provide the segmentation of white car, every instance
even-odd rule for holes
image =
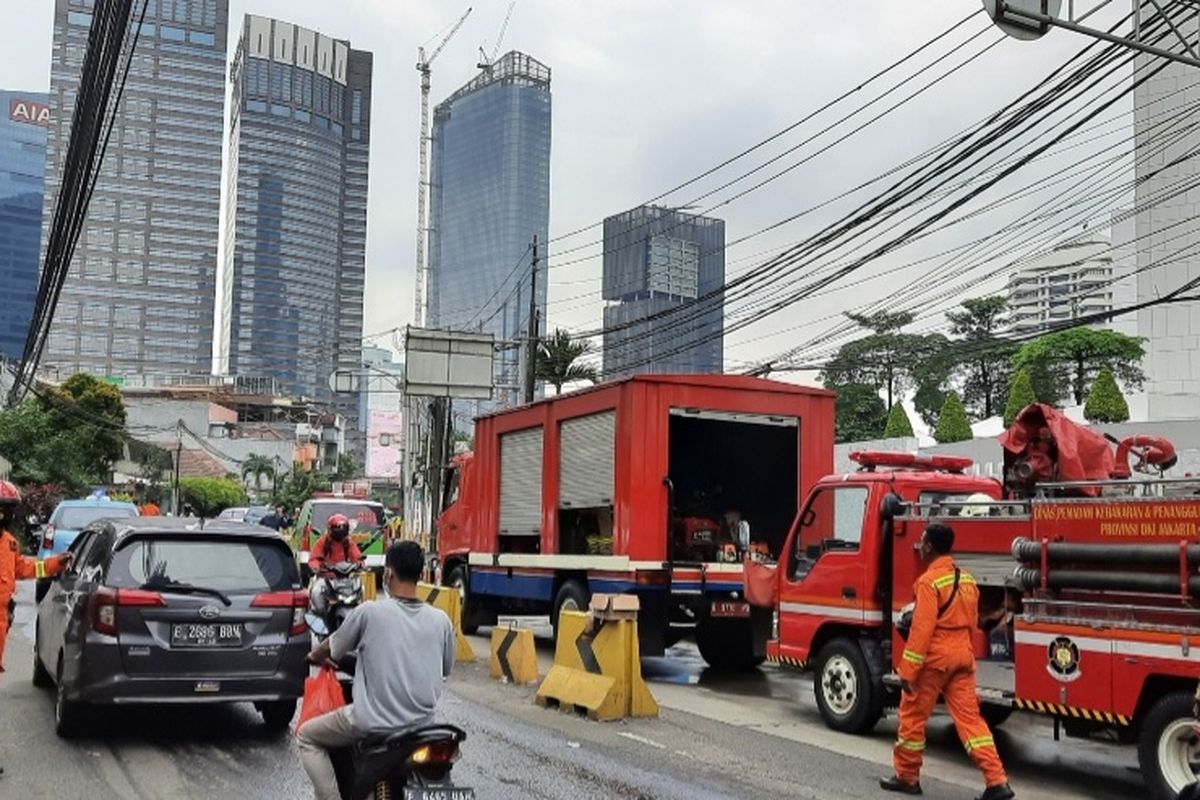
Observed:
[[[232,507],[221,511],[217,518],[219,520],[237,522],[243,522],[249,509],[246,507]]]

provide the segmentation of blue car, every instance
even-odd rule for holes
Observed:
[[[64,500],[57,506],[39,536],[38,558],[43,559],[66,551],[82,530],[97,520],[137,517],[139,513],[137,506],[128,502],[114,501],[104,496],[78,500]],[[48,590],[51,583],[51,579],[39,579],[36,583],[35,595],[38,603]]]
[[[63,500],[55,509],[41,533],[37,558],[43,559],[66,551],[82,529],[94,522],[103,519],[119,519],[139,516],[139,510],[134,504],[127,502],[91,498],[80,500]]]

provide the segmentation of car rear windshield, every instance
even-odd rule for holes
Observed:
[[[166,538],[140,537],[124,545],[114,554],[106,583],[117,588],[134,588],[146,585],[177,583],[227,592],[270,591],[286,590],[299,583],[298,571],[290,548],[283,541],[256,540],[222,536],[207,538]]]
[[[324,530],[330,517],[337,513],[346,516],[351,522],[352,530],[378,530],[384,523],[384,514],[382,505],[329,502],[314,503],[311,524],[314,529]]]
[[[138,515],[136,511],[122,506],[74,506],[72,507],[60,507],[53,516],[52,522],[56,527],[68,530],[81,530],[97,520],[115,518],[126,518]]]

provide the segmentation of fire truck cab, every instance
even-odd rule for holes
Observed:
[[[1200,481],[1045,481],[1028,497],[1017,496],[997,479],[966,474],[970,460],[894,453],[856,453],[860,471],[819,480],[802,507],[772,578],[772,599],[778,613],[777,638],[768,644],[768,660],[813,672],[815,699],[827,726],[846,732],[868,732],[899,698],[895,667],[904,645],[893,624],[913,597],[913,584],[923,570],[916,548],[925,525],[936,518],[955,530],[954,560],[980,584],[979,627],[975,643],[980,706],[989,724],[998,725],[1016,710],[1051,717],[1057,734],[1085,737],[1101,734],[1139,747],[1139,762],[1152,798],[1173,800],[1180,789],[1196,780],[1200,740],[1192,710],[1200,669]],[[764,601],[749,573],[746,588],[753,604]]]

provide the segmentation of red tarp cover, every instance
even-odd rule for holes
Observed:
[[[779,585],[777,575],[777,565],[771,565],[757,562],[750,559],[744,559],[744,573],[745,599],[753,606],[769,608],[775,607],[778,597]]]
[[[1114,456],[1109,443],[1102,435],[1069,419],[1050,405],[1034,404],[1025,408],[1016,418],[1013,424],[999,439],[1009,458],[1016,456],[1026,457],[1033,463],[1037,459],[1025,450],[1031,442],[1037,445],[1041,428],[1048,428],[1057,450],[1057,473],[1050,479],[1060,481],[1109,480],[1114,464]]]

